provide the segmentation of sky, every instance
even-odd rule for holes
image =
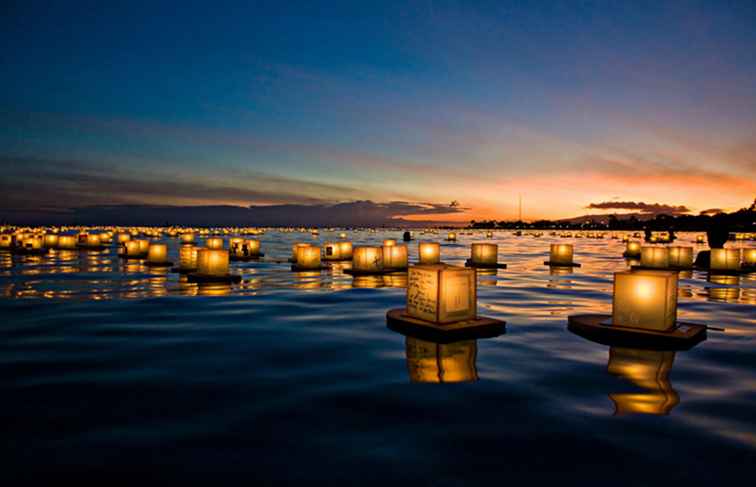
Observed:
[[[756,1],[598,1],[244,2],[42,2],[28,1],[0,5],[0,204],[9,211],[46,210],[99,205],[327,205],[369,201],[383,208],[401,207],[402,218],[458,221],[517,218],[520,194],[524,219],[553,218],[660,207],[698,212],[714,208],[733,210],[750,205],[756,192]]]

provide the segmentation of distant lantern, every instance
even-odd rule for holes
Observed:
[[[206,248],[209,249],[217,250],[219,249],[223,249],[224,243],[222,238],[218,237],[211,237],[206,240]]]
[[[179,270],[186,272],[193,271],[197,269],[198,261],[198,250],[195,246],[185,245],[180,248],[179,253]]]
[[[362,246],[358,246],[353,249],[353,262],[352,266],[353,270],[363,272],[380,272],[384,270],[383,259],[383,252],[382,247]]]
[[[124,243],[131,240],[131,234],[129,233],[119,233],[117,237],[117,241],[120,245]]]
[[[669,249],[666,247],[643,246],[641,249],[641,266],[643,267],[664,269],[668,268],[670,264]]]
[[[195,241],[195,234],[190,232],[186,232],[188,233],[182,233],[180,237],[180,242],[185,245],[188,244],[193,244]]]
[[[79,234],[79,246],[86,248],[96,248],[102,245],[99,234],[87,233],[89,234]]]
[[[493,238],[493,232],[489,231],[486,234],[486,238]]]
[[[141,255],[146,256],[148,252],[150,244],[149,240],[143,239],[139,239],[134,241],[138,244],[139,252]]]
[[[351,259],[352,255],[352,247],[350,242],[329,242],[324,244],[323,249],[323,260],[330,261],[335,261]],[[349,245],[342,245],[347,244]]]
[[[435,343],[408,336],[406,340],[406,358],[410,381],[414,383],[442,383],[473,382],[478,380],[476,367],[477,345],[476,340],[470,340],[444,344]]]
[[[291,261],[296,263],[297,256],[297,252],[299,248],[311,246],[311,244],[307,243],[296,243],[292,245],[292,256]]]
[[[573,265],[573,245],[569,244],[550,244],[550,258],[549,262],[554,265]]]
[[[343,232],[342,231],[339,235],[339,238],[343,239],[347,238],[347,234]]]
[[[449,241],[456,241],[457,239],[457,234],[454,232],[448,232],[446,240]]]
[[[0,249],[8,249],[12,247],[13,243],[13,236],[8,234],[4,234],[0,235]]]
[[[624,255],[626,257],[637,257],[641,256],[641,244],[636,241],[628,241],[626,245],[626,249]]]
[[[615,404],[616,414],[638,413],[643,414],[666,415],[679,403],[679,396],[673,388],[669,379],[669,374],[672,368],[675,352],[614,347],[610,347],[607,369],[610,374],[624,378],[642,390],[640,391],[610,394],[610,398]]]
[[[307,246],[297,248],[296,261],[296,268],[301,270],[316,269],[320,269],[321,265],[321,249],[316,246]]]
[[[613,309],[612,322],[614,326],[648,329],[658,331],[668,331],[675,326],[676,318],[678,274],[674,271],[655,271],[646,271],[619,272],[614,275]]]
[[[673,267],[682,268],[690,268],[693,264],[693,247],[674,246],[669,248],[669,265]]]
[[[72,250],[76,249],[77,245],[77,238],[72,235],[60,235],[58,241],[57,248],[63,250]]]
[[[56,248],[58,244],[59,238],[58,234],[52,233],[47,233],[44,237],[44,247],[49,249]]]
[[[215,277],[224,277],[229,275],[229,254],[227,250],[219,249],[213,249],[205,248],[198,251],[197,266],[197,273],[202,276]]]
[[[703,244],[705,243],[705,239],[704,235],[698,235],[696,239],[696,242],[699,244]]]
[[[438,324],[442,324],[475,319],[477,310],[476,297],[476,277],[474,269],[436,264],[438,265],[417,265],[409,268],[407,296],[407,314],[412,317]]]
[[[384,269],[392,269],[403,270],[408,267],[408,249],[407,245],[391,245],[382,247]]]
[[[713,270],[736,271],[740,270],[741,266],[741,254],[740,249],[724,248],[715,248],[710,250],[710,269]]]
[[[385,247],[394,246],[396,245],[396,240],[394,239],[385,239],[383,242],[383,246]]]
[[[229,249],[231,254],[233,255],[237,255],[237,253],[241,251],[241,247],[243,243],[244,239],[240,237],[232,237],[229,241]]]
[[[256,239],[245,239],[242,244],[240,251],[240,255],[246,257],[256,257],[260,256],[261,252],[261,244],[260,240]]]
[[[124,255],[130,258],[137,258],[143,256],[143,254],[141,251],[141,247],[138,240],[131,240],[133,241],[128,241],[124,243],[125,252]]]
[[[341,242],[339,243],[339,247],[340,255],[341,255],[343,259],[351,259],[353,255],[353,244],[350,242]]]
[[[473,243],[471,247],[471,263],[474,265],[496,265],[498,256],[498,245],[489,243]]]
[[[147,263],[149,265],[169,265],[168,256],[168,248],[166,244],[158,243],[151,243],[148,248]]]
[[[29,235],[22,240],[22,246],[24,250],[31,251],[39,251],[45,248],[44,245],[44,237],[37,235]]]
[[[742,265],[749,268],[756,267],[756,248],[745,248],[742,252]]]
[[[418,244],[419,262],[421,264],[436,264],[440,263],[440,245],[436,242],[421,242]]]
[[[623,234],[621,239],[623,243],[627,243],[629,240],[629,235],[625,234]]]

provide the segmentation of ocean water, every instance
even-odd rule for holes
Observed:
[[[297,273],[278,261],[289,257],[292,242],[338,240],[326,231],[317,239],[308,234],[269,232],[261,238],[265,260],[231,265],[243,278],[239,285],[196,286],[171,273],[119,261],[113,249],[96,252],[56,252],[44,257],[0,255],[0,449],[0,476],[9,485],[66,481],[133,484],[139,482],[287,484],[376,485],[394,482],[427,485],[497,484],[551,481],[569,485],[647,485],[674,482],[697,485],[751,478],[756,450],[756,275],[716,279],[699,272],[681,274],[678,319],[725,328],[689,351],[668,352],[601,346],[566,330],[567,315],[611,311],[612,272],[626,269],[621,240],[521,236],[498,231],[499,257],[509,268],[478,275],[478,314],[507,321],[505,335],[441,345],[396,333],[386,327],[385,312],[404,305],[406,280],[400,276],[354,279],[341,271],[348,263],[320,272]],[[543,265],[551,242],[573,242],[580,268],[556,273]],[[442,242],[443,261],[462,265],[473,241],[486,240],[480,232],[447,244],[438,234],[419,237]],[[379,244],[385,238],[401,239],[401,232],[348,232],[354,244]],[[682,234],[679,243],[694,245],[694,234]],[[166,240],[176,261],[177,241]],[[415,241],[410,246],[411,261],[417,256]]]

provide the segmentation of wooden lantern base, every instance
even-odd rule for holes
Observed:
[[[406,269],[386,269],[378,271],[367,271],[351,269],[343,269],[343,273],[354,276],[374,276],[383,275],[402,274],[406,274],[408,270]]]
[[[198,268],[192,268],[188,269],[179,267],[172,267],[169,272],[183,274],[196,273],[197,269]]]
[[[162,268],[167,267],[172,267],[173,263],[170,261],[163,262],[159,263],[152,263],[148,261],[144,264],[148,267]]]
[[[638,253],[633,253],[623,252],[622,256],[625,258],[630,259],[640,258],[642,254]]]
[[[670,266],[662,268],[656,267],[647,266],[639,265],[632,265],[630,270],[646,270],[655,271],[653,270],[660,271],[681,271],[692,270],[695,268],[692,266],[685,267],[679,266]]]
[[[118,257],[125,260],[142,260],[147,258],[147,253],[142,254],[134,255],[119,254]]]
[[[327,262],[350,262],[354,259],[351,257],[347,258],[323,258],[322,261]]]
[[[456,322],[442,325],[429,322],[412,317],[406,314],[406,308],[396,308],[388,311],[386,316],[387,320],[387,326],[394,331],[415,336],[439,343],[449,343],[462,340],[496,337],[504,333],[506,322],[490,318],[480,317],[475,319]]]
[[[241,275],[235,274],[230,274],[223,276],[216,276],[196,273],[195,271],[191,273],[187,274],[188,280],[189,282],[202,283],[237,283],[241,281]]]
[[[581,267],[581,264],[575,262],[566,264],[564,263],[556,263],[549,261],[544,261],[544,265],[551,267],[571,267],[569,268],[576,267]]]
[[[262,253],[246,256],[237,256],[231,255],[229,258],[230,261],[235,262],[240,262],[257,261],[261,259],[266,254]]]
[[[307,271],[317,272],[330,269],[328,268],[330,267],[322,265],[318,267],[314,268],[302,268],[295,264],[294,263],[291,267],[291,271],[296,272],[309,272]]]
[[[465,262],[465,267],[468,267],[484,269],[506,269],[508,264],[503,263],[487,264],[477,263],[473,263],[471,259],[467,259]]]
[[[707,327],[702,325],[678,322],[675,328],[669,331],[659,331],[610,325],[611,315],[599,314],[585,314],[568,316],[568,329],[578,335],[595,342],[611,346],[624,346],[658,350],[687,350],[707,339]]]

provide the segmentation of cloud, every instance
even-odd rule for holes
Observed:
[[[714,215],[726,212],[722,209],[718,208],[710,208],[712,209],[707,209],[700,212],[700,215],[707,215],[709,216]]]
[[[664,204],[654,203],[651,204],[642,202],[622,201],[606,201],[608,202],[592,203],[585,208],[589,209],[612,210],[628,210],[651,214],[666,214],[675,215],[691,212],[686,206],[682,205],[677,206]]]

